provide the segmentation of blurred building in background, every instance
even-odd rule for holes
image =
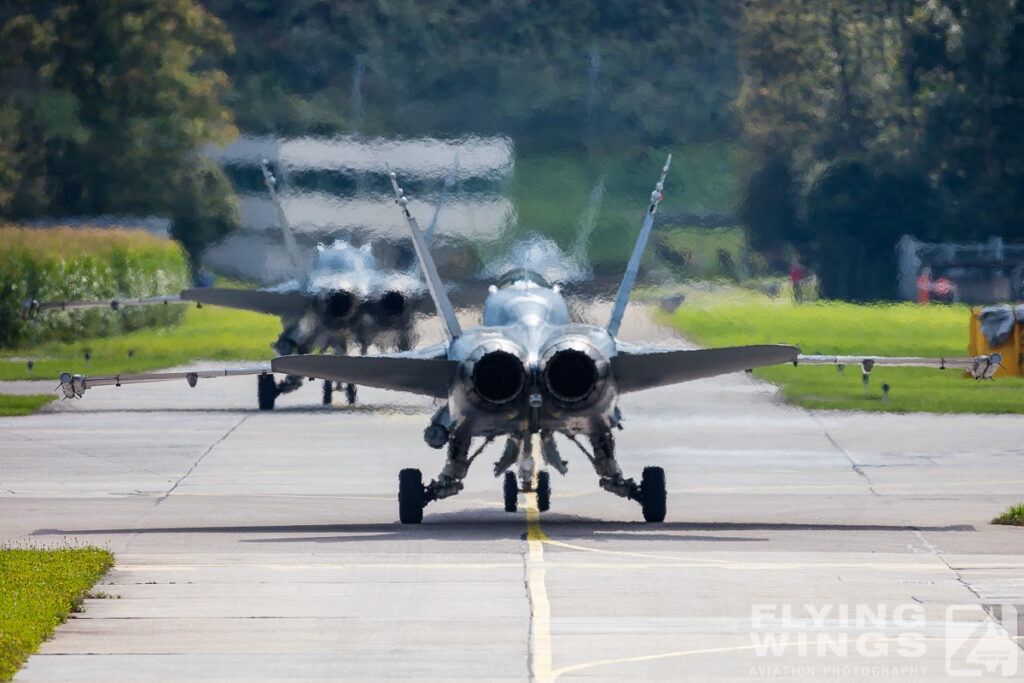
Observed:
[[[919,300],[921,291],[926,281],[930,286],[930,299],[944,301],[960,301],[970,303],[1000,303],[1024,298],[1024,244],[1006,244],[1001,237],[993,236],[984,242],[964,243],[945,242],[937,243],[924,242],[905,234],[897,244],[899,298],[905,300]]]
[[[412,258],[408,243],[408,229],[394,203],[386,168],[394,169],[423,228],[427,228],[443,195],[435,238],[441,248],[467,241],[486,242],[499,239],[516,214],[506,192],[514,167],[514,148],[509,137],[374,139],[354,136],[284,138],[243,136],[223,150],[212,147],[206,152],[223,166],[239,191],[242,230],[206,250],[203,263],[224,272],[265,281],[279,280],[290,276],[290,262],[282,247],[276,217],[260,171],[259,160],[268,159],[277,176],[284,210],[299,242],[313,258],[313,245],[341,237],[357,244],[372,243],[381,265],[401,267]]]

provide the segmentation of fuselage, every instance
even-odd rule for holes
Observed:
[[[448,357],[461,363],[449,397],[449,411],[455,428],[472,435],[531,434],[545,429],[569,434],[594,433],[607,430],[615,423],[617,392],[608,362],[616,352],[614,339],[605,329],[571,322],[568,307],[562,295],[533,272],[517,271],[504,278],[499,286],[492,286],[484,307],[483,326],[465,330],[449,347]]]

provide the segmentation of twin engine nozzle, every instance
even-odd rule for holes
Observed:
[[[607,380],[609,366],[606,358],[595,346],[583,338],[568,337],[549,345],[541,355],[538,367],[538,379],[542,389],[559,407],[572,409],[584,407],[600,394]],[[502,339],[484,341],[474,349],[462,364],[461,370],[473,402],[481,408],[499,409],[515,402],[521,398],[529,385],[530,373],[527,368],[525,351],[515,343]]]
[[[394,318],[400,316],[406,311],[407,305],[406,297],[399,291],[388,291],[378,298],[369,300],[361,304],[352,293],[344,290],[332,290],[319,294],[317,300],[317,305],[325,319],[337,323],[341,323],[352,318],[362,305],[367,312],[383,318]]]

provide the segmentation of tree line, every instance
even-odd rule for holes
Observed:
[[[856,0],[756,0],[748,4],[739,52],[743,81],[736,105],[748,159],[740,210],[756,248],[779,251],[791,246],[815,268],[829,298],[890,299],[895,295],[895,242],[905,232],[930,240],[980,240],[995,234],[1011,240],[1024,240],[1022,183],[1024,168],[1024,6],[1010,0]]]
[[[101,0],[96,2],[9,0],[0,9],[0,218],[127,213],[169,215],[191,254],[238,223],[233,189],[221,170],[200,153],[207,144],[231,141],[239,129],[253,134],[510,135],[521,153],[601,154],[617,158],[683,142],[741,142],[745,152],[737,208],[754,247],[783,260],[801,258],[817,271],[827,297],[879,299],[894,295],[893,244],[905,232],[927,239],[978,239],[995,233],[1014,240],[1021,231],[1022,91],[1024,87],[1024,7],[1012,0],[675,0],[658,4],[616,0],[549,3],[452,0],[360,3],[353,0]]]
[[[231,85],[220,64],[233,50],[233,40],[222,22],[194,0],[104,0],[95,2],[12,0],[0,7],[0,215],[7,220],[84,215],[159,215],[171,217],[173,234],[182,242],[195,265],[204,245],[238,225],[234,190],[219,166],[201,154],[205,144],[230,142],[237,134],[232,113],[222,98]]]

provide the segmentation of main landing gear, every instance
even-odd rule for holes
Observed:
[[[446,464],[437,478],[425,486],[419,469],[403,469],[399,476],[399,504],[400,520],[404,525],[422,522],[424,508],[430,502],[454,495],[461,491],[469,466],[494,438],[490,437],[470,455],[469,451],[471,438],[456,432],[449,437]],[[597,472],[600,486],[609,492],[638,502],[646,522],[663,522],[666,515],[666,487],[664,470],[659,467],[644,467],[640,483],[624,478],[614,455],[614,441],[611,432],[589,435],[592,453],[574,438],[570,437],[585,453]],[[519,492],[535,493],[537,508],[541,511],[548,511],[551,501],[550,473],[543,470],[534,475],[534,460],[531,437],[514,435],[507,439],[502,456],[494,465],[495,477],[504,475],[502,488],[504,508],[507,512],[517,512]],[[541,456],[545,464],[564,474],[568,468],[555,447],[552,432],[542,431],[540,435]]]
[[[286,376],[281,382],[276,382],[273,374],[264,374],[258,375],[258,405],[260,410],[273,410],[275,403],[276,397],[281,394],[288,393],[297,389],[302,385],[303,379],[301,376],[291,375]]]
[[[666,514],[666,490],[664,470],[659,467],[645,467],[639,486],[632,478],[624,479],[614,453],[614,439],[611,431],[589,435],[592,452],[588,452],[577,440],[576,443],[590,460],[599,477],[600,486],[611,493],[636,501],[640,503],[644,519],[648,522],[663,522]]]

